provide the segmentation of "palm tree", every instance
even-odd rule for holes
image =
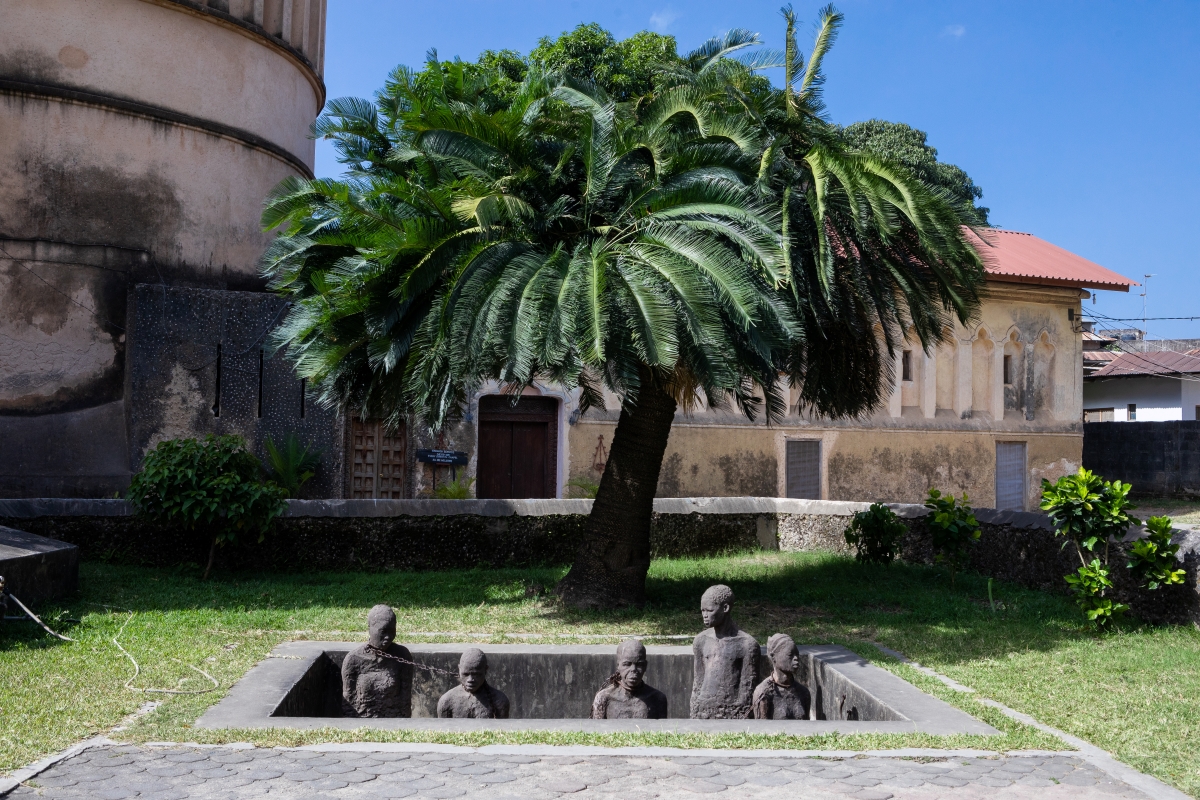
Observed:
[[[584,608],[644,603],[652,503],[674,414],[703,396],[710,406],[735,404],[748,416],[778,420],[787,412],[784,379],[800,387],[802,404],[832,417],[859,414],[877,407],[891,381],[891,354],[906,329],[932,345],[951,315],[966,320],[976,307],[980,260],[963,238],[956,208],[899,168],[844,149],[820,113],[821,60],[841,20],[830,7],[807,66],[797,51],[790,8],[786,52],[741,56],[758,38],[737,30],[688,55],[672,86],[654,97],[618,104],[589,83],[532,69],[511,103],[495,104],[484,73],[453,66],[432,80],[398,69],[375,105],[338,100],[318,125],[355,165],[346,181],[284,181],[269,200],[263,225],[285,229],[263,260],[272,285],[295,303],[277,337],[326,402],[400,420],[411,413],[436,430],[451,420],[482,380],[497,380],[516,391],[538,378],[580,388],[582,409],[599,402],[604,387],[623,399],[610,454],[573,566],[558,588],[565,602]],[[774,63],[786,66],[786,88],[774,91],[755,72]]]
[[[295,303],[276,338],[288,348],[299,373],[319,387],[326,402],[392,415],[417,414],[434,430],[446,424],[482,380],[497,380],[516,390],[542,378],[581,389],[583,408],[600,400],[602,386],[624,398],[621,416],[578,557],[560,590],[576,606],[644,603],[652,503],[674,413],[702,393],[714,407],[733,402],[753,417],[763,403],[776,418],[786,409],[780,376],[796,326],[784,292],[777,208],[753,188],[763,149],[756,128],[713,103],[696,103],[682,88],[638,108],[613,102],[600,88],[567,77],[531,73],[510,106],[489,110],[467,93],[448,99],[440,86],[430,89],[407,73],[393,75],[394,124],[365,106],[339,102],[323,129],[342,128],[361,170],[346,181],[286,180],[269,199],[264,226],[286,226],[263,260],[272,285]]]

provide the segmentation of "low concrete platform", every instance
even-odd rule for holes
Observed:
[[[509,696],[514,718],[506,720],[442,719],[434,717],[437,697],[453,684],[453,676],[417,669],[413,681],[413,718],[364,719],[338,716],[337,704],[329,701],[330,692],[340,693],[340,659],[358,644],[343,642],[288,642],[277,647],[195,723],[199,728],[365,728],[458,731],[491,730],[543,730],[605,733],[643,731],[815,735],[825,733],[907,733],[996,735],[999,731],[865,660],[843,646],[827,645],[800,647],[803,669],[796,676],[810,688],[818,718],[810,721],[688,720],[693,654],[690,646],[648,646],[647,682],[667,694],[670,718],[661,720],[588,720],[591,698],[612,669],[613,646],[484,645],[489,658],[489,681]],[[405,644],[415,661],[442,670],[454,668],[462,651],[473,644]]]
[[[79,548],[75,545],[5,527],[0,526],[0,576],[4,577],[8,592],[29,605],[73,594],[78,588]]]

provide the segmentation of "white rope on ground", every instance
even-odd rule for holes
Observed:
[[[207,693],[219,688],[219,682],[202,669],[189,664],[185,664],[178,659],[172,658],[171,660],[189,668],[211,681],[213,685],[208,688],[197,690],[188,690],[136,687],[131,685],[140,676],[140,666],[136,659],[120,644],[119,639],[124,632],[126,627],[135,616],[135,612],[129,611],[129,615],[116,636],[111,639],[114,644],[133,664],[135,668],[134,675],[124,683],[124,687],[129,690],[141,693],[152,693],[176,695],[194,695]]]
[[[14,595],[9,593],[5,596],[12,600],[23,610],[25,614],[44,629],[45,631],[61,640],[71,642],[76,642],[77,640],[63,635],[56,632],[50,628],[35,614],[28,608]]]

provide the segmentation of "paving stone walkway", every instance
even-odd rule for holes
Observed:
[[[461,749],[455,752],[209,747],[143,747],[114,745],[90,748],[46,770],[15,789],[6,799],[119,800],[136,797],[151,800],[237,800],[253,798],[322,798],[356,800],[403,798],[547,798],[635,800],[728,793],[740,798],[898,800],[997,800],[1117,797],[1148,797],[1073,755],[1060,754],[985,758],[908,759],[887,757],[828,758],[584,755],[500,754]]]

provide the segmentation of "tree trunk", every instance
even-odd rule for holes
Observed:
[[[662,463],[677,403],[652,377],[649,370],[642,368],[641,385],[636,406],[621,411],[606,466],[572,568],[556,588],[564,603],[579,608],[608,608],[645,605],[645,583],[650,561],[650,533],[653,504]]]
[[[211,542],[206,566],[202,576],[202,580],[207,580],[214,564],[217,541],[216,537],[214,536]]]

